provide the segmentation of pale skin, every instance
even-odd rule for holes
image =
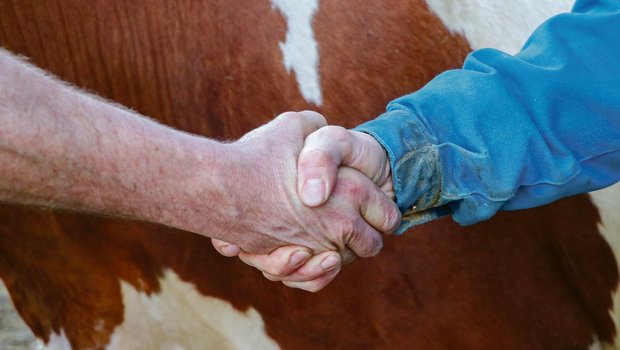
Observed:
[[[389,159],[384,149],[372,136],[336,126],[326,126],[309,135],[306,139],[304,147],[299,156],[297,186],[299,195],[303,203],[310,207],[320,207],[325,204],[339,179],[339,169],[344,166],[356,169],[364,174],[390,198],[394,199]],[[228,256],[237,256],[246,263],[262,271],[264,276],[273,281],[280,281],[287,286],[312,291],[317,291],[325,287],[336,277],[342,266],[352,260],[352,256],[343,256],[336,268],[327,271],[320,268],[323,256],[319,255],[313,256],[301,267],[291,264],[288,255],[300,248],[295,246],[283,247],[270,254],[252,254],[244,252],[238,247],[221,240],[213,239],[213,246],[222,254]],[[319,184],[309,190],[307,183]]]
[[[400,222],[400,214],[392,200],[363,173],[352,168],[359,164],[346,158],[329,160],[324,177],[327,186],[317,199],[303,197],[307,205],[299,197],[297,187],[304,196],[312,193],[303,188],[306,176],[315,176],[320,162],[300,163],[300,177],[297,176],[297,162],[306,137],[327,124],[322,116],[313,112],[286,113],[233,143],[222,143],[169,128],[131,111],[59,82],[0,48],[0,187],[0,201],[65,209],[153,222],[193,232],[233,244],[226,247],[215,245],[226,255],[235,255],[242,250],[241,259],[267,272],[267,278],[288,281],[294,286],[309,290],[319,290],[338,273],[342,262],[353,256],[370,257],[378,253],[382,246],[381,234],[391,232]],[[264,266],[265,256],[277,259],[280,265]],[[317,155],[301,156],[300,161]],[[368,168],[356,166],[368,174]],[[341,162],[353,167],[339,167]],[[302,282],[298,275],[306,276]]]

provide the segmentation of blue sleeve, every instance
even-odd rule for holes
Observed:
[[[513,56],[491,49],[481,49],[470,54],[461,69],[448,71],[438,76],[419,91],[392,101],[383,115],[355,129],[372,135],[385,147],[390,158],[398,206],[404,214],[400,232],[412,226],[449,213],[457,223],[468,225],[490,218],[499,210],[513,210],[543,205],[564,197],[606,187],[620,180],[620,0],[596,0],[592,1],[577,1],[572,12],[553,17],[536,30],[520,52]]]

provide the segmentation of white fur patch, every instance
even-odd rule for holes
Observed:
[[[544,1],[530,0],[507,1],[475,0],[427,0],[430,9],[436,13],[443,22],[451,31],[462,34],[468,41],[473,49],[478,49],[488,47],[495,48],[511,54],[517,53],[534,30],[547,19],[562,12],[569,12],[575,0],[548,0]],[[593,202],[598,208],[602,222],[599,226],[600,233],[607,241],[613,251],[617,262],[620,255],[620,189],[620,184],[590,194]],[[620,293],[617,289],[613,294],[613,308],[610,312],[617,330],[620,325]],[[602,343],[595,338],[590,349],[620,349],[620,338],[616,337],[614,344]]]
[[[474,50],[489,47],[501,50],[511,54],[518,52],[532,32],[547,19],[561,12],[569,12],[575,0],[527,0],[505,1],[483,0],[427,0],[428,7],[439,16],[446,27],[452,31],[463,35]]]
[[[322,105],[322,93],[320,84],[319,65],[319,58],[318,45],[315,39],[312,24],[314,16],[319,7],[319,0],[272,0],[272,6],[278,9],[284,16],[287,22],[287,31],[284,43],[280,43],[280,47],[283,54],[284,64],[286,68],[289,72],[293,71],[298,82],[300,91],[305,100],[318,106]]]
[[[21,318],[15,309],[5,285],[0,278],[0,349],[43,349],[43,343],[39,340],[35,338],[32,332]]]
[[[160,281],[161,291],[150,296],[138,291],[129,284],[121,280],[121,287],[125,311],[123,323],[116,328],[107,347],[108,350],[134,350],[148,349],[171,350],[214,349],[278,349],[279,347],[265,332],[263,320],[256,310],[251,308],[244,312],[239,311],[226,301],[200,294],[192,284],[182,281],[172,270],[167,270]]]
[[[50,337],[49,341],[46,346],[41,348],[43,348],[49,350],[71,350],[72,348],[64,332],[65,331],[61,329],[61,330],[60,334],[52,333]]]
[[[620,183],[606,189],[590,193],[592,201],[598,209],[602,222],[598,225],[599,231],[606,240],[613,251],[617,263],[620,256]],[[616,290],[612,293],[613,307],[610,311],[616,330],[620,329],[620,293],[617,287]],[[601,349],[620,349],[620,339],[617,335],[614,344],[602,344]]]

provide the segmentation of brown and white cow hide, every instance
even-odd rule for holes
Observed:
[[[376,258],[357,261],[346,268],[332,285],[316,295],[294,290],[267,281],[259,273],[236,260],[219,257],[204,237],[159,226],[13,206],[0,206],[0,274],[23,321],[48,349],[323,349],[358,348],[381,349],[595,349],[618,347],[618,264],[620,220],[614,207],[620,191],[617,187],[586,196],[575,196],[538,209],[499,213],[493,220],[469,227],[460,227],[447,218],[416,228],[401,237],[386,237],[384,251]],[[171,126],[208,137],[233,139],[286,110],[315,109],[327,115],[329,122],[350,127],[377,116],[391,99],[420,88],[439,72],[459,66],[469,51],[488,46],[515,53],[536,26],[553,14],[571,9],[571,1],[409,0],[364,1],[360,0],[53,0],[0,0],[0,45],[27,57],[35,64],[72,83],[130,107]]]

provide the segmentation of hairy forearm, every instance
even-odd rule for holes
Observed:
[[[52,207],[146,220],[202,234],[238,245],[246,252],[267,253],[280,246],[294,244],[307,247],[317,252],[349,247],[360,256],[374,256],[381,247],[381,237],[375,228],[388,232],[399,217],[398,209],[369,179],[351,169],[344,169],[329,201],[316,209],[304,207],[295,190],[297,160],[305,138],[327,123],[323,117],[314,112],[286,113],[271,122],[247,134],[237,142],[226,144],[174,130],[120,107],[61,83],[0,49],[0,201]]]
[[[57,81],[0,49],[0,201],[36,205],[142,219],[188,229],[178,218],[178,212],[192,210],[188,203],[221,199],[228,186],[224,181],[230,177],[223,173],[232,170],[223,162],[231,159],[226,146],[210,140],[180,132]],[[207,181],[213,185],[197,199],[193,189],[196,183]],[[217,232],[225,223],[211,219],[214,227],[203,227]]]

